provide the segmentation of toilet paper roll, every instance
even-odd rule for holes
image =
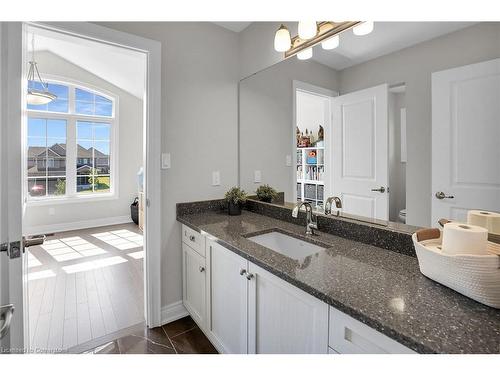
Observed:
[[[480,255],[488,255],[487,247],[488,241],[488,230],[482,227],[473,225],[454,222],[445,223],[443,230],[442,243],[442,249],[443,253],[455,255],[461,254]]]
[[[468,212],[467,219],[468,223],[473,225],[480,226],[487,229],[490,233],[495,234],[500,234],[500,213],[478,210],[470,210]]]

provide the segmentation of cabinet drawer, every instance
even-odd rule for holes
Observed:
[[[329,327],[329,347],[335,351],[344,354],[385,354],[389,353],[400,354],[408,354],[415,353],[410,349],[379,332],[349,316],[331,307],[330,306]]]
[[[183,224],[182,229],[182,241],[202,256],[205,257],[205,237],[198,232],[190,228]]]

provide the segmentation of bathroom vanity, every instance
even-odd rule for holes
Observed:
[[[221,209],[221,200],[177,205],[177,220],[182,223],[183,279],[183,298],[186,309],[218,350],[224,353],[498,353],[500,340],[500,312],[471,300],[426,278],[419,272],[417,260],[405,240],[409,235],[396,230],[337,218],[322,218],[316,236],[306,236],[304,232],[305,214],[293,220],[289,208],[258,202],[250,202],[241,216],[230,216]],[[386,236],[398,236],[401,250],[384,248],[384,231]],[[352,234],[339,230],[339,225],[351,225]],[[293,253],[286,254],[280,249],[297,246]],[[301,241],[311,245],[300,255]],[[323,232],[322,227],[332,233],[329,221],[339,235]],[[264,246],[259,243],[264,235],[270,236]],[[283,236],[287,245],[279,248]],[[376,241],[383,247],[371,245]],[[370,236],[365,236],[367,230],[372,231]]]

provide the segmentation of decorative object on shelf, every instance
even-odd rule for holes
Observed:
[[[321,43],[323,49],[327,50],[331,50],[338,47],[340,42],[339,36],[342,32],[352,29],[355,35],[366,35],[373,31],[374,25],[373,21],[344,21],[340,22],[326,21],[317,22],[315,21],[300,21],[298,24],[298,35],[292,38],[289,31],[285,25],[281,24],[275,35],[274,42],[274,47],[277,52],[284,52],[285,58],[297,55],[297,59],[305,60],[311,58],[313,54],[312,48],[316,45]]]
[[[319,125],[318,137],[318,141],[323,141],[324,139],[324,127],[323,129],[322,125]]]
[[[227,191],[225,195],[225,199],[228,203],[228,207],[229,215],[234,216],[241,214],[241,206],[246,202],[247,196],[244,190],[243,190],[238,187],[234,187]]]
[[[43,105],[53,101],[58,96],[48,91],[48,84],[43,81],[40,75],[35,58],[35,47],[34,34],[32,34],[32,57],[30,62],[29,60],[29,68],[27,78],[28,83],[27,96],[27,103],[33,105]],[[37,83],[42,88],[41,90],[36,88]]]
[[[307,157],[307,163],[310,164],[316,164],[317,162],[316,151],[314,150],[310,150]]]
[[[276,190],[270,186],[266,184],[264,185],[258,186],[260,187],[256,190],[256,194],[259,200],[265,202],[270,203],[277,198],[278,194]]]

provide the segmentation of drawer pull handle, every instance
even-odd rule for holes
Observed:
[[[205,267],[201,266],[199,268],[199,272],[204,272],[205,271]]]
[[[195,236],[194,235],[190,235],[189,237],[190,241],[195,242]]]

